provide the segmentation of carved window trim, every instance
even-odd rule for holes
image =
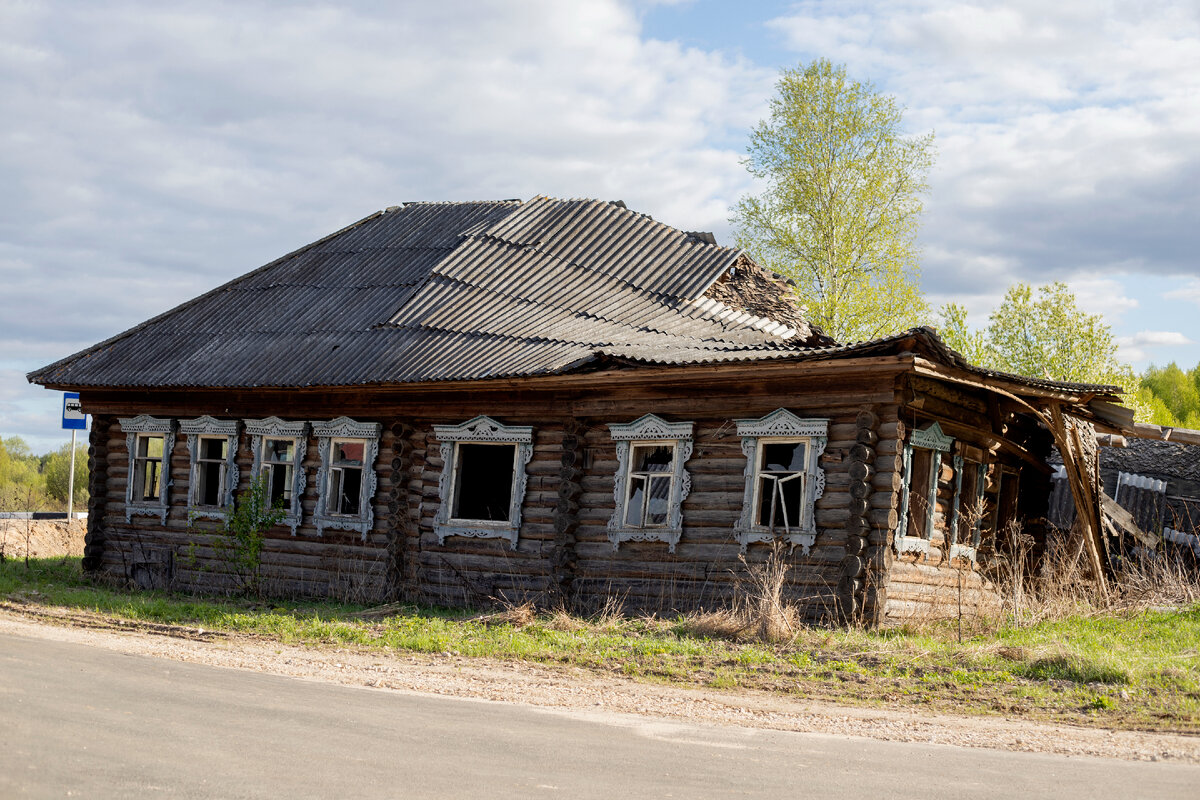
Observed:
[[[175,432],[175,420],[168,418],[158,418],[146,415],[130,418],[118,418],[118,422],[125,433],[128,458],[126,489],[125,520],[130,524],[134,515],[159,517],[160,523],[165,525],[169,510],[169,495],[171,484],[171,455],[174,448]],[[133,496],[138,439],[151,436],[163,438],[163,452],[159,485],[159,499],[157,503],[135,502]]]
[[[802,418],[784,408],[780,408],[760,418],[734,420],[746,460],[744,475],[745,481],[742,512],[734,531],[744,553],[750,543],[784,541],[800,546],[806,555],[816,540],[815,503],[823,494],[826,479],[824,471],[818,464],[827,444],[829,420],[824,418]],[[802,499],[800,523],[796,529],[782,534],[754,522],[758,497],[759,471],[759,454],[761,445],[771,443],[797,443],[806,442],[805,495]]]
[[[199,518],[224,519],[227,511],[233,507],[234,493],[240,477],[236,462],[238,439],[238,422],[234,420],[219,420],[207,415],[198,418],[180,421],[180,432],[187,436],[190,466],[189,470],[188,511],[189,518]],[[221,477],[221,504],[217,507],[200,505],[197,496],[202,438],[224,438],[226,442],[226,456]]]
[[[293,451],[292,504],[280,523],[290,528],[292,535],[296,535],[297,531],[303,520],[303,496],[306,484],[306,474],[302,464],[306,454],[308,437],[308,423],[303,421],[285,421],[275,416],[263,419],[243,419],[247,434],[251,435],[251,445],[254,456],[252,475],[257,478],[264,468],[263,448],[267,439],[293,439],[295,446]]]
[[[320,465],[317,476],[318,500],[313,516],[318,535],[323,535],[325,528],[358,531],[365,540],[374,523],[374,499],[377,487],[377,473],[375,468],[382,425],[378,423],[363,423],[343,416],[330,421],[311,421],[313,435],[317,437]],[[360,487],[359,513],[353,515],[335,514],[328,511],[328,507],[332,469],[332,443],[336,440],[360,440],[364,442],[363,471]]]
[[[685,466],[693,451],[693,422],[670,423],[652,414],[646,414],[631,423],[609,424],[610,434],[615,442],[618,465],[614,478],[614,512],[607,525],[608,538],[616,551],[621,541],[660,541],[668,543],[668,552],[674,553],[682,533],[682,503],[690,492],[691,480]],[[671,483],[667,522],[662,525],[629,526],[625,521],[630,488],[631,456],[635,447],[643,445],[667,445],[673,448]]]
[[[516,549],[518,543],[522,509],[528,480],[527,469],[533,450],[533,428],[529,426],[506,426],[483,414],[458,425],[433,425],[434,435],[440,443],[440,454],[443,464],[438,487],[440,505],[435,522],[435,531],[440,546],[448,536],[461,536],[471,538],[501,538],[509,540],[511,549]],[[452,519],[454,480],[458,466],[458,446],[462,443],[512,444],[516,447],[508,519],[503,521]]]
[[[899,520],[892,545],[897,553],[928,553],[932,534],[938,484],[943,454],[950,452],[954,439],[943,432],[939,423],[935,421],[925,429],[913,431],[904,446],[903,455],[903,479]],[[908,514],[911,495],[913,452],[914,448],[930,450],[929,486],[925,512],[925,537],[908,534]]]

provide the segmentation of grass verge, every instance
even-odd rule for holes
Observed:
[[[417,606],[399,606],[392,615],[377,617],[361,606],[323,602],[256,601],[127,591],[96,585],[81,573],[78,558],[0,563],[0,597],[11,610],[37,613],[38,606],[88,611],[137,622],[182,626],[305,646],[401,651],[569,665],[651,681],[726,689],[747,688],[859,704],[919,707],[960,713],[1003,714],[1106,727],[1200,733],[1200,605],[1063,618],[1021,627],[1003,627],[958,641],[951,625],[881,631],[801,628],[785,642],[742,642],[722,636],[711,615],[629,619],[612,612],[585,619],[561,613],[537,614],[527,607],[489,615]]]

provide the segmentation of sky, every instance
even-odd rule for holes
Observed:
[[[1013,282],[1067,281],[1087,311],[1104,314],[1132,366],[1200,361],[1200,3],[1188,2],[762,2],[583,0],[298,3],[0,2],[0,437],[21,435],[40,453],[70,439],[60,427],[61,394],[27,385],[25,373],[82,349],[381,208],[411,200],[479,200],[549,196],[615,199],[683,230],[713,230],[722,244],[731,242],[728,208],[755,187],[742,164],[749,129],[764,116],[780,69],[826,57],[900,101],[908,134],[935,133],[937,150],[921,233],[923,288],[932,303],[962,302],[979,325]]]

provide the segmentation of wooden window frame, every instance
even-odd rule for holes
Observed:
[[[523,503],[528,481],[527,466],[532,456],[533,446],[533,428],[529,426],[506,426],[483,414],[458,425],[433,425],[434,436],[440,443],[442,467],[438,486],[440,505],[435,521],[435,530],[439,545],[444,545],[447,537],[456,536],[471,538],[506,538],[514,551],[518,545]],[[514,465],[510,490],[510,507],[508,519],[503,521],[458,519],[453,517],[454,490],[459,462],[459,443],[514,445]]]
[[[652,414],[647,414],[631,423],[609,424],[610,434],[615,443],[618,466],[614,478],[614,512],[607,525],[607,535],[615,551],[623,541],[660,541],[668,544],[668,552],[674,553],[682,535],[682,504],[690,492],[692,482],[685,466],[693,451],[693,422],[668,422]],[[670,478],[671,486],[668,503],[667,522],[657,525],[629,525],[626,519],[634,470],[632,458],[638,446],[660,446],[673,447],[672,471],[662,474]]]
[[[374,524],[374,498],[377,487],[377,472],[375,466],[378,454],[379,437],[382,431],[382,425],[378,423],[362,423],[343,416],[330,421],[311,421],[313,435],[317,438],[320,463],[317,477],[318,497],[313,517],[318,535],[323,535],[325,529],[339,529],[359,532],[364,542]],[[329,511],[329,505],[332,479],[336,467],[333,463],[333,445],[334,441],[360,441],[364,444],[363,471],[360,487],[359,512],[355,514],[340,514]]]
[[[784,541],[802,548],[803,553],[807,554],[815,543],[817,531],[815,513],[815,502],[824,494],[825,474],[818,462],[827,445],[829,420],[825,418],[802,418],[784,408],[780,408],[760,418],[734,420],[746,460],[744,475],[745,483],[741,516],[735,527],[735,534],[744,553],[751,543],[765,543]],[[765,443],[806,443],[805,483],[801,506],[801,516],[794,530],[790,526],[783,532],[756,523],[761,471],[759,461],[760,448]]]
[[[913,431],[904,446],[903,457],[904,478],[902,488],[900,516],[892,545],[897,553],[928,553],[932,534],[937,498],[937,493],[943,454],[949,453],[955,440],[943,432],[939,423],[935,421],[924,429]],[[929,486],[926,500],[924,536],[908,533],[908,517],[913,474],[912,469],[914,449],[930,450]]]
[[[168,418],[158,418],[144,415],[131,418],[118,418],[118,422],[125,433],[128,458],[126,488],[125,521],[130,524],[134,515],[158,517],[161,524],[165,524],[169,511],[169,495],[171,484],[171,458],[174,447],[175,433],[175,420]],[[163,444],[158,501],[153,503],[134,499],[134,485],[137,472],[137,449],[140,438],[162,438]]]
[[[989,466],[986,462],[954,454],[953,459],[955,474],[954,496],[949,531],[949,559],[964,557],[974,563],[977,559],[977,551],[981,536],[984,511],[984,494]],[[974,509],[974,518],[971,522],[971,534],[969,543],[958,542],[962,499],[964,492],[970,492],[969,507]],[[976,468],[974,485],[963,486],[963,479],[968,462]]]
[[[308,423],[303,421],[285,421],[275,416],[263,419],[248,419],[242,420],[250,437],[254,460],[251,474],[257,478],[270,468],[264,456],[267,440],[290,440],[294,442],[292,466],[292,502],[280,524],[289,527],[293,536],[303,521],[303,498],[307,477],[303,465],[308,443]],[[271,461],[270,464],[283,463]]]
[[[235,490],[240,477],[236,462],[238,439],[238,422],[234,420],[218,420],[210,416],[204,416],[194,419],[180,421],[180,432],[186,436],[190,463],[189,473],[188,508],[189,518],[201,518],[224,519],[228,510],[233,508]],[[215,507],[200,504],[198,496],[199,479],[201,466],[202,443],[203,439],[224,439],[226,443],[226,454],[220,474],[220,491],[221,503]]]

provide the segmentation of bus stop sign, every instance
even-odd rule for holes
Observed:
[[[83,412],[78,393],[66,392],[63,399],[62,428],[66,430],[86,430],[86,416]]]

